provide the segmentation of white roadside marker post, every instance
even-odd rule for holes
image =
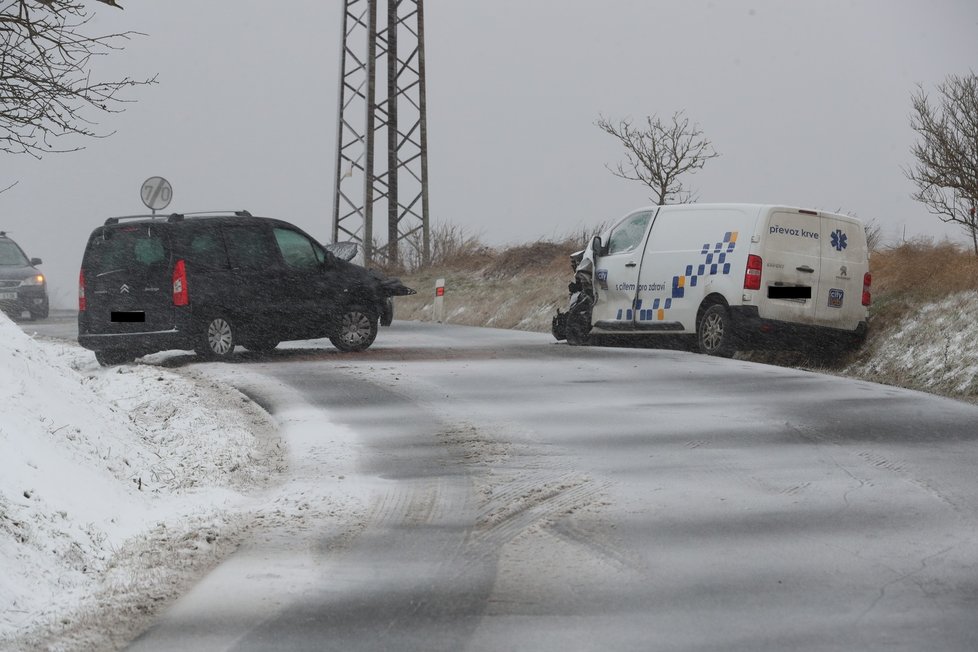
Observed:
[[[442,323],[444,316],[444,307],[445,279],[443,278],[436,279],[435,288],[435,295],[433,308],[434,312],[434,318],[437,323]]]

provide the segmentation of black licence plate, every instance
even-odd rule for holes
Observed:
[[[111,322],[145,322],[145,311],[111,311]]]

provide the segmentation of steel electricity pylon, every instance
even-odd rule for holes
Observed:
[[[367,261],[381,257],[397,263],[401,246],[406,245],[425,262],[430,256],[423,0],[345,0],[340,74],[336,170],[332,233],[334,242],[352,240],[361,243]],[[374,217],[387,213],[387,230],[375,228]],[[386,231],[386,245],[376,245],[382,235]]]

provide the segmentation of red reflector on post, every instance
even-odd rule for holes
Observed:
[[[443,287],[437,287],[436,290],[436,294],[435,292],[436,297],[443,297],[445,293],[445,288]]]

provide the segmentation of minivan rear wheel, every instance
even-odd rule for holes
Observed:
[[[700,351],[705,354],[731,358],[735,352],[733,328],[727,306],[720,304],[714,304],[704,311],[700,319],[697,329],[697,337]]]
[[[353,306],[345,309],[339,320],[337,332],[329,338],[333,345],[342,352],[356,352],[365,350],[372,344],[376,337],[378,330],[378,316],[371,311],[360,306]]]
[[[226,360],[232,355],[236,342],[236,334],[232,323],[226,318],[222,316],[214,316],[204,322],[198,337],[197,345],[194,350],[201,357],[213,360]]]

